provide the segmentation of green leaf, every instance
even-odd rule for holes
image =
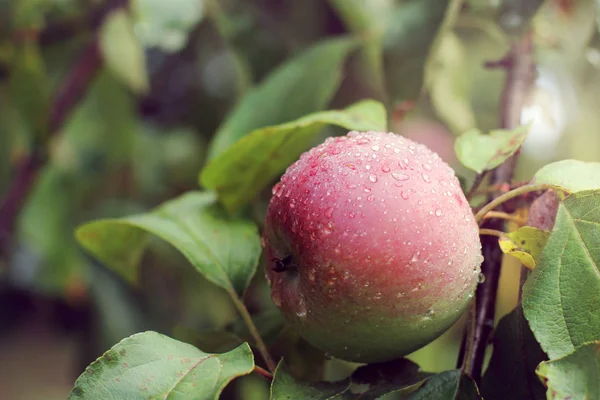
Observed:
[[[348,54],[356,45],[356,41],[348,38],[337,38],[323,41],[297,55],[275,70],[258,86],[247,93],[228,116],[216,133],[209,151],[210,158],[217,156],[243,136],[256,129],[271,125],[280,124],[323,109],[329,102],[341,82],[343,64]]]
[[[412,392],[422,385],[423,381],[427,378],[427,374],[421,373],[417,365],[406,359],[401,359],[390,362],[359,367],[348,379],[336,382],[301,382],[297,380],[290,374],[289,369],[283,361],[277,366],[271,388],[271,400],[305,399],[310,400],[351,399],[359,399],[363,400],[376,399],[388,393],[399,393],[406,395]]]
[[[97,258],[113,268],[129,281],[134,281],[137,274],[136,268],[147,241],[147,233],[151,233],[168,242],[180,251],[202,275],[215,284],[223,288],[233,295],[242,295],[255,272],[261,250],[257,227],[250,221],[228,217],[216,203],[213,193],[190,192],[165,203],[149,213],[118,219],[101,220],[88,223],[78,228],[76,234],[80,243]]]
[[[580,345],[598,339],[600,328],[600,295],[600,272],[598,267],[600,260],[600,190],[579,192],[569,195],[559,207],[554,228],[548,242],[541,255],[536,268],[529,277],[523,289],[523,305],[524,313],[536,338],[551,359],[564,356],[572,352]]]
[[[480,385],[482,396],[487,400],[528,399],[544,399],[544,388],[537,378],[534,372],[539,363],[547,358],[536,341],[522,313],[522,308],[519,306],[510,313],[501,319],[494,334],[492,358]]]
[[[100,30],[99,37],[99,45],[105,61],[109,69],[136,93],[144,93],[148,91],[149,87],[144,50],[139,41],[135,35],[132,21],[128,13],[123,9],[119,9],[108,15]]]
[[[154,332],[149,331],[128,337],[110,349],[88,367],[77,380],[68,400],[84,399],[89,400],[122,399],[157,399],[176,398],[201,400],[216,399],[228,383],[235,378],[249,374],[255,368],[252,352],[246,343],[227,353],[221,354],[206,353],[193,346]]]
[[[187,42],[189,34],[193,29],[203,18],[205,14],[205,0],[171,0],[167,2],[163,0],[134,0],[132,6],[135,18],[135,29],[141,41],[148,47],[157,47],[168,52],[175,52],[181,50]]]
[[[478,173],[488,170],[492,170],[509,158],[518,150],[524,141],[528,133],[529,127],[525,125],[512,130],[493,130],[487,136],[476,129],[468,131],[457,138],[455,144],[455,151],[460,162],[468,168]]]
[[[475,117],[471,104],[469,83],[471,78],[465,73],[465,50],[457,35],[451,31],[447,31],[441,38],[436,52],[432,55],[427,72],[427,88],[430,94],[432,103],[436,112],[444,122],[446,122],[454,133],[460,134],[474,128],[476,124]]]
[[[209,163],[202,172],[200,180],[203,186],[217,191],[222,202],[230,210],[234,210],[251,199],[283,171],[307,149],[315,135],[324,127],[329,124],[340,126],[350,130],[364,131],[371,130],[386,131],[386,115],[384,107],[378,102],[366,100],[355,104],[344,110],[325,111],[309,115],[292,122],[256,130],[241,139]]]
[[[521,261],[523,265],[530,269],[534,268],[538,259],[548,240],[550,232],[538,229],[528,226],[524,226],[513,232],[508,233],[503,237],[499,239],[499,244],[502,251],[506,254],[512,255]]]
[[[596,341],[582,346],[578,348],[572,353],[562,358],[541,363],[538,367],[536,371],[539,376],[548,388],[547,393],[547,398],[555,400],[579,400],[596,399],[600,398],[600,341]]]
[[[416,100],[421,94],[426,76],[428,58],[430,54],[434,54],[440,33],[444,31],[447,24],[451,23],[454,10],[453,4],[457,0],[409,0],[396,3],[396,7],[387,14],[384,38],[384,61],[386,80],[386,87],[390,94],[392,102],[399,103],[409,100]]]
[[[410,400],[427,400],[431,399],[448,400],[473,400],[482,399],[474,381],[460,372],[460,370],[444,371],[428,379],[423,386],[409,397]]]
[[[534,176],[532,183],[539,184],[550,184],[563,187],[573,192],[595,189],[600,189],[600,162],[586,162],[575,160],[563,160],[549,164],[540,169]]]

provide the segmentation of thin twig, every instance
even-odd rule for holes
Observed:
[[[479,234],[482,235],[494,236],[500,238],[502,238],[506,236],[505,232],[491,229],[483,228],[481,229],[479,229]]]
[[[467,345],[461,363],[463,371],[479,383],[481,379],[486,350],[494,324],[495,305],[503,253],[497,244],[497,238],[489,236],[481,236],[483,259],[482,272],[486,278],[477,288],[475,299],[476,305],[475,322],[473,332],[468,332]],[[506,69],[507,73],[501,104],[501,129],[514,129],[520,125],[520,116],[527,96],[533,83],[535,71],[533,61],[531,33],[528,33],[519,41],[513,45],[508,55],[499,62],[495,63],[488,63],[488,67],[501,67]],[[512,182],[518,156],[518,152],[490,173],[490,182],[492,186]],[[500,219],[487,219],[484,224],[485,229],[503,231],[504,221]],[[493,201],[495,196],[491,195],[488,200]],[[481,215],[485,215],[486,211],[481,210]]]
[[[481,173],[477,174],[471,187],[467,193],[466,196],[467,201],[470,201],[477,191],[477,190],[481,184],[484,180],[488,172],[487,170]]]
[[[525,219],[518,216],[514,214],[509,214],[504,212],[494,211],[490,211],[482,217],[485,219],[496,218],[503,219],[508,221],[512,221],[520,225],[522,225],[525,223]]]
[[[257,349],[266,363],[268,370],[272,373],[274,372],[276,367],[275,363],[270,355],[267,347],[262,338],[247,309],[242,300],[238,297],[236,293],[229,293],[240,315],[248,328],[250,333],[254,340]]]
[[[514,198],[522,195],[527,193],[534,192],[542,191],[550,189],[562,190],[566,191],[566,189],[562,189],[556,185],[546,184],[538,184],[536,185],[529,185],[520,187],[509,192],[503,194],[495,198],[483,207],[475,214],[475,219],[477,223],[481,222],[488,213],[495,208]]]
[[[254,369],[254,373],[255,372],[259,374],[268,380],[271,381],[273,380],[273,375],[269,372],[260,367],[255,365]]]
[[[37,143],[34,151],[19,163],[14,179],[0,205],[0,254],[4,254],[7,249],[10,237],[15,225],[16,218],[47,159],[47,139],[58,134],[77,103],[83,97],[95,75],[102,65],[102,61],[97,40],[95,37],[85,48],[69,72],[51,104],[51,108],[47,117],[45,143]],[[103,13],[104,17],[114,9],[128,6],[128,0],[113,0],[108,2]]]

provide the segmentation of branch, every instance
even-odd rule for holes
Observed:
[[[97,71],[101,68],[102,60],[97,40],[95,36],[92,41],[86,46],[67,75],[65,80],[52,101],[48,115],[46,128],[47,132],[46,139],[58,134],[62,128],[66,120],[78,102],[86,92]],[[16,218],[24,203],[48,157],[46,143],[38,144],[33,152],[19,163],[14,179],[5,197],[0,204],[0,255],[7,251],[9,240],[15,224]],[[103,10],[103,17],[113,10],[127,5],[127,0],[111,0]]]
[[[485,353],[494,325],[495,305],[503,253],[497,243],[496,237],[486,235],[481,237],[483,257],[482,272],[486,278],[484,282],[479,285],[476,292],[476,304],[475,323],[467,343],[467,348],[461,363],[463,371],[473,378],[478,384],[481,379]],[[501,104],[501,117],[500,124],[502,129],[514,129],[520,125],[520,116],[527,96],[533,83],[535,70],[533,60],[531,34],[526,34],[521,40],[513,45],[507,56],[499,62],[488,64],[488,66],[505,68],[507,73]],[[513,178],[518,152],[508,160],[491,172],[490,185],[495,186],[510,183]],[[504,227],[504,221],[499,219],[488,219],[483,225],[484,229],[502,231]],[[492,201],[496,198],[492,194],[487,200]]]

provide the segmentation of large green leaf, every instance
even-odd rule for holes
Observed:
[[[492,170],[509,158],[519,149],[526,138],[529,130],[529,126],[521,126],[513,130],[494,130],[486,135],[476,129],[471,130],[458,137],[455,142],[455,151],[460,162],[468,168],[478,173],[488,170]]]
[[[547,358],[536,341],[522,313],[522,309],[518,306],[510,313],[501,319],[494,334],[492,358],[483,378],[480,388],[483,396],[486,400],[526,399],[544,399],[544,387],[537,378],[534,372],[539,363]]]
[[[482,399],[474,381],[460,372],[460,370],[444,371],[428,379],[423,386],[409,397],[410,400],[427,400],[431,399],[448,400],[475,400]]]
[[[243,136],[254,130],[267,126],[284,123],[323,109],[328,103],[340,84],[343,64],[348,54],[358,44],[355,40],[343,37],[323,41],[292,58],[273,72],[258,86],[247,93],[233,110],[215,134],[209,153],[210,158],[217,156]]]
[[[570,195],[559,206],[555,226],[547,244],[538,261],[537,266],[528,279],[523,289],[523,305],[524,313],[536,338],[551,359],[564,356],[574,351],[577,347],[600,337],[600,272],[600,190],[578,192]]]
[[[162,399],[173,398],[195,400],[216,400],[226,385],[234,378],[249,374],[255,368],[252,352],[246,343],[227,353],[221,354],[206,353],[193,346],[154,332],[149,331],[128,337],[110,349],[88,367],[77,380],[68,400],[143,399]]]
[[[290,373],[287,366],[282,362],[277,368],[271,388],[271,400],[303,399],[310,400],[351,399],[359,399],[363,400],[376,399],[388,393],[398,393],[405,396],[420,387],[428,375],[420,372],[417,365],[406,359],[400,359],[391,362],[369,365],[358,368],[350,377],[344,380],[330,383],[322,382],[301,382],[295,379]]]
[[[438,33],[444,32],[446,25],[452,22],[452,10],[448,7],[457,0],[408,0],[396,3],[396,7],[389,11],[383,42],[384,46],[384,65],[386,89],[389,93],[393,103],[400,103],[407,100],[414,100],[418,98],[422,90],[427,69],[428,56],[435,53],[437,45]]]
[[[546,362],[541,363],[536,371],[547,387],[547,398],[554,400],[581,400],[596,399],[600,398],[600,341],[596,341],[582,346],[578,348],[572,353],[562,358]]]
[[[476,126],[475,116],[471,104],[469,85],[472,79],[465,72],[465,49],[458,36],[453,31],[448,31],[440,38],[438,47],[428,63],[427,78],[427,88],[430,94],[432,104],[440,118],[445,121],[455,134],[461,134]]]
[[[165,203],[149,213],[118,219],[101,220],[88,223],[77,229],[77,237],[81,244],[94,255],[131,281],[135,280],[137,272],[136,268],[147,241],[147,233],[151,233],[167,241],[180,251],[191,263],[194,267],[210,281],[226,290],[233,295],[242,295],[255,272],[261,250],[257,229],[253,223],[247,220],[230,218],[216,203],[213,193],[191,192]]]
[[[365,131],[369,130],[386,131],[386,111],[381,104],[373,101],[362,101],[344,110],[336,111],[325,111],[309,115],[292,122],[256,130],[241,139],[216,158],[215,157],[201,173],[201,183],[206,187],[217,191],[222,202],[228,209],[233,210],[251,199],[300,155],[309,145],[316,134],[325,126],[329,124],[340,126],[347,129]]]
[[[585,162],[577,160],[564,160],[549,164],[540,169],[535,175],[532,183],[539,184],[550,184],[560,186],[565,188],[572,192],[596,189],[600,189],[600,162]]]
[[[139,93],[143,93],[147,91],[149,86],[146,65],[146,61],[143,47],[135,35],[132,21],[127,11],[120,9],[109,14],[100,29],[99,38],[99,43],[102,54],[107,65],[110,70],[133,90]]]

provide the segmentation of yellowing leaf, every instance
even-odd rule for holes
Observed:
[[[519,259],[527,268],[531,269],[535,268],[536,262],[540,255],[551,233],[531,227],[525,226],[513,232],[509,233],[504,237],[498,240],[500,247],[505,254],[511,255]]]

